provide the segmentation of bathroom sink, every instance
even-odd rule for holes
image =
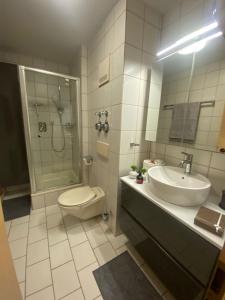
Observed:
[[[203,203],[207,198],[210,191],[211,184],[209,180],[205,177],[199,174],[193,173],[189,175],[184,173],[183,169],[177,167],[165,166],[156,166],[149,169],[148,172],[150,183],[151,192],[163,200],[177,205],[184,206],[197,206]]]

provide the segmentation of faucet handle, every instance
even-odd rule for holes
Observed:
[[[192,154],[185,152],[180,152],[185,155],[185,160],[190,160],[191,162],[193,158],[193,154]]]

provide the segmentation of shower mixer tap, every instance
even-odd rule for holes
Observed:
[[[109,129],[109,123],[107,119],[109,114],[109,112],[107,111],[99,111],[101,112],[96,112],[95,115],[99,117],[98,121],[95,125],[96,131],[97,129],[100,133],[102,130],[106,133],[108,133]],[[104,116],[105,116],[105,121],[103,122],[101,121],[101,117]]]
[[[96,130],[98,130],[100,132],[102,129],[101,114],[101,112],[96,112],[95,115],[99,117],[98,121],[95,125]]]

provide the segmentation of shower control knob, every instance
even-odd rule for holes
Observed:
[[[106,121],[103,125],[103,129],[106,134],[109,130],[109,123]]]
[[[96,123],[95,126],[96,130],[98,130],[100,132],[102,129],[102,123],[100,122]]]

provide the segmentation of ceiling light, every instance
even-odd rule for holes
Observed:
[[[206,46],[207,42],[208,41],[216,38],[222,36],[223,33],[220,31],[207,37],[186,47],[178,51],[179,54],[186,55],[193,53],[199,52],[200,51]]]
[[[205,33],[206,33],[218,27],[218,22],[214,22],[210,24],[199,29],[199,30],[192,32],[192,33],[185,36],[178,40],[173,44],[170,46],[160,51],[155,55],[160,56],[166,53],[173,49],[174,49],[186,43],[187,42],[192,40],[198,37],[199,37]]]
[[[200,51],[206,46],[206,42],[204,41],[200,41],[195,43],[194,43],[178,51],[179,54],[186,55],[193,53],[199,52]]]

